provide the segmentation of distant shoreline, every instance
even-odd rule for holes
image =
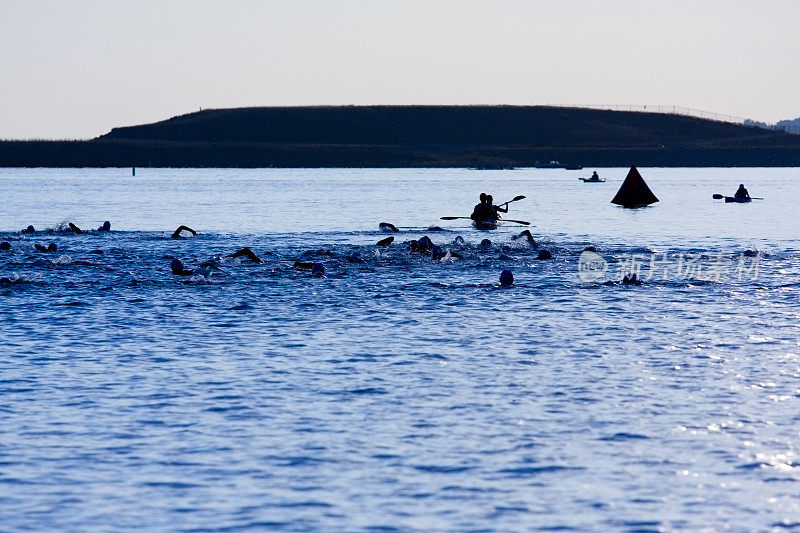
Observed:
[[[535,167],[537,162],[559,161],[566,164],[587,167],[623,167],[633,164],[645,167],[800,167],[800,136],[786,133],[680,115],[533,106],[358,106],[350,107],[249,108],[202,111],[147,125],[116,128],[98,139],[70,141],[0,141],[0,167],[101,168],[105,167],[218,168],[451,168]]]

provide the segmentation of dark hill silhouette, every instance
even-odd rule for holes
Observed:
[[[386,167],[409,166],[474,166],[478,165],[533,166],[535,161],[557,160],[593,166],[800,166],[800,137],[785,133],[679,115],[536,106],[355,106],[347,107],[276,107],[205,110],[150,124],[117,128],[91,141],[54,142],[42,141],[7,141],[0,144],[0,166],[221,166],[244,167],[281,166],[293,167],[362,166]]]

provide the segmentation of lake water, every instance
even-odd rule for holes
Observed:
[[[477,171],[462,169],[138,169],[134,178],[128,169],[0,169],[0,237],[12,247],[0,256],[0,361],[0,531],[149,531],[445,531],[781,529],[800,525],[800,251],[796,199],[800,194],[800,169],[644,169],[640,172],[661,201],[646,209],[626,210],[609,204],[628,169],[597,169],[607,183],[582,184],[586,171],[545,170]],[[441,221],[439,216],[467,216],[483,190],[500,202],[522,194],[507,217],[529,221],[537,246],[513,238],[523,227],[509,224],[494,232],[477,232],[463,220]],[[404,243],[426,235],[451,254],[440,260],[409,251]],[[173,276],[169,263],[176,256],[189,268],[218,257],[211,276]],[[712,193],[732,194],[741,181],[758,200],[742,206],[714,201]],[[402,228],[391,246],[377,248],[381,220]],[[113,231],[76,235],[59,230],[70,220],[85,230],[95,228],[110,219]],[[292,265],[295,260],[324,263],[326,277],[314,277]],[[263,258],[262,265],[225,257],[245,245]],[[635,287],[616,281],[628,270],[637,270],[644,283]],[[198,230],[195,238],[168,238],[180,223]],[[514,272],[515,285],[500,288],[497,277],[504,268]],[[56,253],[37,252],[35,245],[57,244]],[[589,257],[606,270],[581,270]],[[31,235],[18,232],[30,223],[40,231]],[[551,260],[536,259],[542,248],[552,252]],[[581,253],[591,243],[598,256]]]

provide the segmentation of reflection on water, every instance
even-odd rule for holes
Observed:
[[[287,171],[261,179],[261,171],[201,171],[165,171],[145,189],[113,182],[87,197],[88,183],[105,183],[105,170],[89,171],[2,171],[0,183],[11,200],[0,221],[12,250],[0,251],[0,310],[0,453],[0,510],[4,529],[188,529],[360,530],[679,529],[725,527],[761,530],[800,522],[797,490],[800,252],[783,225],[792,215],[777,209],[773,228],[755,203],[733,215],[711,200],[712,169],[703,169],[709,197],[691,218],[666,229],[653,222],[676,208],[673,201],[695,187],[668,180],[666,170],[642,170],[662,204],[634,214],[608,206],[570,213],[566,194],[588,204],[588,189],[563,183],[571,174],[451,172],[469,183],[457,187],[444,171]],[[435,218],[469,208],[482,188],[502,199],[525,193],[531,202],[512,213],[535,222],[536,248],[510,237],[520,228],[484,234]],[[110,218],[114,232],[84,234],[11,232],[32,223],[43,229],[64,217],[91,228]],[[578,260],[589,243],[609,267],[601,279],[583,281]],[[746,182],[751,191],[784,186],[776,204],[795,190],[784,169]],[[451,255],[441,260],[409,251],[404,243],[427,235]],[[215,257],[210,277],[172,275],[169,264],[175,256],[191,269]],[[333,202],[293,178],[313,173],[338,192]],[[389,247],[376,247],[383,219],[406,228]],[[624,285],[611,278],[636,262],[644,284]],[[52,176],[52,188],[41,188],[34,203],[27,173]],[[253,249],[263,264],[226,257],[244,245]],[[180,223],[202,230],[196,238],[169,239]],[[325,263],[325,278],[292,265],[296,261]],[[515,285],[502,289],[497,279],[504,268],[514,272]],[[225,183],[235,181],[210,201],[210,183]],[[759,269],[735,276],[740,260],[751,267],[757,259]],[[205,194],[203,208],[192,212],[191,203]],[[394,196],[414,196],[406,210]],[[536,260],[541,248],[552,252],[552,260]],[[638,228],[617,232],[626,217]],[[428,232],[429,223],[440,223],[446,231]],[[56,242],[55,254],[35,249]],[[286,217],[274,217],[275,205],[286,208]],[[692,259],[706,270],[685,270]],[[425,203],[438,194],[444,207]],[[334,228],[321,229],[328,214]]]

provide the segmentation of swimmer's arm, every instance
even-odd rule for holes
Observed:
[[[182,231],[186,231],[190,232],[193,236],[196,236],[197,232],[187,226],[183,225],[181,225],[174,231],[171,237],[174,238],[179,238]]]

